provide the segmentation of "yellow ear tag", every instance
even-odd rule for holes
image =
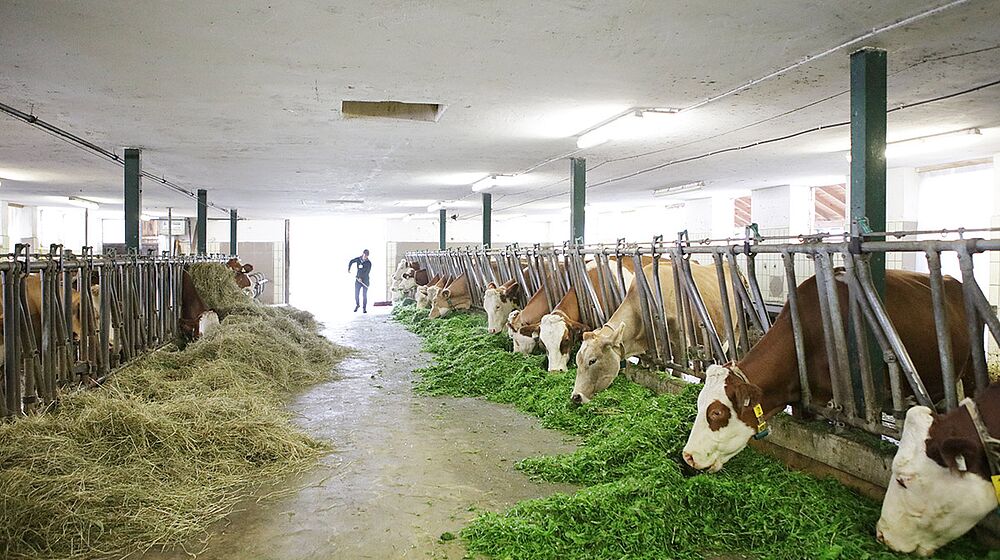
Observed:
[[[763,432],[767,429],[767,423],[763,419],[763,412],[761,404],[756,404],[753,408],[754,413],[758,421],[758,425],[757,429],[758,433]]]
[[[992,475],[991,478],[992,482],[998,502],[1000,502],[1000,475]]]

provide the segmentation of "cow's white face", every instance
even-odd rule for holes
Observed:
[[[531,354],[537,345],[538,340],[537,335],[533,334],[530,336],[523,335],[519,330],[521,326],[518,320],[521,310],[514,310],[508,315],[507,324],[507,333],[512,339],[514,351],[520,353],[527,355]]]
[[[567,371],[568,367],[570,348],[570,335],[568,327],[562,317],[556,314],[548,314],[542,317],[540,324],[539,339],[546,351],[548,359],[548,371]]]
[[[417,308],[429,308],[430,301],[428,292],[429,288],[426,286],[419,286],[416,291],[416,297],[415,297]]]
[[[731,371],[722,366],[711,365],[706,372],[705,384],[698,396],[697,411],[693,427],[683,451],[683,456],[686,462],[695,469],[716,472],[720,470],[726,462],[741,451],[755,433],[754,429],[740,419],[740,414],[726,391],[726,381]],[[749,403],[745,403],[740,406],[740,410]]]
[[[488,330],[492,335],[502,331],[510,314],[514,308],[514,302],[509,300],[496,288],[489,288],[484,292],[483,301],[483,305],[487,314],[488,326]]]
[[[940,465],[927,456],[927,438],[934,417],[929,407],[917,406],[910,409],[907,413],[900,445],[892,463],[892,475],[876,528],[876,537],[894,551],[929,556],[940,547],[965,533],[997,507],[997,500],[991,483],[974,473],[960,470],[965,463],[964,457],[954,470]]]
[[[212,334],[220,325],[220,321],[216,312],[212,310],[207,310],[199,317],[198,324],[198,336],[207,336]]]
[[[616,329],[606,325],[600,329],[584,334],[582,345],[576,356],[578,370],[571,399],[576,404],[588,403],[595,393],[605,390],[612,383],[619,373],[621,360],[625,358],[621,353],[625,324],[623,323]]]

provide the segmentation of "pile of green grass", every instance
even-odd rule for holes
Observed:
[[[729,462],[721,473],[686,476],[679,457],[693,421],[699,387],[693,386],[678,395],[657,395],[621,377],[586,405],[575,409],[568,403],[576,372],[546,373],[541,366],[542,357],[512,354],[505,336],[487,334],[484,318],[477,314],[461,314],[428,321],[425,311],[402,306],[394,312],[395,318],[426,339],[425,348],[436,355],[435,364],[423,370],[417,389],[427,394],[478,397],[511,405],[540,418],[543,425],[581,436],[585,442],[572,454],[529,458],[517,464],[524,473],[542,480],[583,485],[578,492],[522,502],[507,512],[482,514],[461,532],[469,552],[507,559],[698,559],[705,558],[832,559],[905,558],[886,549],[873,538],[880,505],[830,480],[819,480],[784,467],[781,463],[748,449]],[[962,559],[985,556],[985,552],[967,537],[947,546],[936,557]]]
[[[310,314],[289,308],[268,308],[251,301],[237,301],[235,305],[217,307],[225,316],[218,330],[181,349],[158,350],[115,374],[104,387],[63,394],[57,410],[0,424],[0,558],[91,558],[120,557],[153,547],[180,545],[205,535],[209,526],[224,517],[263,483],[269,484],[310,467],[326,448],[294,427],[284,405],[292,392],[330,376],[333,367],[349,352],[318,335],[318,325]]]

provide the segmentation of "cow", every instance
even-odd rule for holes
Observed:
[[[423,308],[430,309],[433,301],[437,294],[437,291],[445,286],[449,280],[447,276],[437,275],[429,280],[428,284],[422,286],[418,286],[416,293],[416,304],[418,308]]]
[[[181,315],[178,326],[182,337],[186,340],[196,340],[201,336],[209,334],[217,328],[220,322],[217,313],[207,307],[198,292],[188,271],[184,270],[182,274],[181,309]]]
[[[975,411],[989,438],[1000,436],[1000,385],[992,384],[974,401],[963,401],[962,405],[944,415],[936,415],[929,407],[917,406],[908,410],[898,450],[892,462],[892,474],[876,527],[876,538],[895,551],[929,556],[940,547],[965,533],[998,507],[998,497],[991,480],[992,473],[984,445],[971,415]]]
[[[548,356],[548,371],[566,371],[573,345],[579,340],[582,333],[599,325],[583,324],[580,312],[576,287],[571,287],[550,313],[541,318],[538,329],[538,337]],[[602,306],[604,305],[603,293],[599,288],[596,262],[589,262],[586,269],[588,277]],[[630,286],[634,277],[633,267],[630,259],[623,261],[623,277],[626,291]]]
[[[251,286],[251,282],[247,274],[254,269],[250,264],[242,265],[236,257],[228,259],[226,266],[232,270],[234,275],[234,279],[238,287],[242,289],[247,288]]]
[[[583,333],[583,342],[576,358],[578,370],[571,398],[573,404],[583,404],[589,401],[593,395],[607,388],[614,380],[620,371],[622,362],[628,358],[644,354],[648,350],[646,334],[641,316],[641,304],[638,284],[632,283],[623,302],[608,321],[599,329]],[[714,325],[723,325],[723,305],[715,267],[690,262],[692,275]],[[672,261],[666,261],[659,264],[659,276],[667,330],[672,348],[680,348],[682,339],[681,322],[676,305]],[[655,286],[653,275],[653,264],[647,264],[642,269],[651,287]],[[735,302],[729,301],[731,317],[736,317]],[[727,268],[724,272],[724,281],[729,284],[731,279]]]
[[[42,289],[40,273],[32,273],[25,278],[24,289],[24,294],[27,305],[27,313],[30,318],[35,349],[40,352],[42,341]],[[71,335],[74,342],[80,341],[82,331],[80,293],[73,289],[71,298],[72,320],[72,330]],[[0,305],[0,366],[4,363],[5,355],[4,348],[5,344],[2,336],[3,328],[3,307]]]
[[[471,309],[472,303],[471,293],[467,274],[463,273],[437,292],[431,302],[431,310],[428,317],[432,318],[445,317],[453,310],[466,310]]]
[[[483,296],[483,306],[487,316],[488,331],[492,334],[498,333],[502,331],[511,313],[517,305],[517,300],[520,293],[520,286],[516,280],[511,280],[498,287],[493,281],[488,284]]]
[[[731,458],[744,448],[764,421],[802,398],[790,313],[786,304],[770,329],[750,351],[736,364],[709,366],[704,385],[698,397],[698,413],[682,455],[686,463],[695,469],[716,472]],[[903,270],[886,270],[886,309],[929,393],[935,401],[943,397],[943,389],[928,275]],[[809,384],[813,402],[822,404],[832,400],[832,388],[815,277],[810,277],[796,288],[804,341]],[[960,379],[971,369],[971,345],[965,326],[962,284],[950,276],[944,276],[944,297],[951,328],[950,337]],[[836,281],[840,307],[845,316],[849,306],[847,286],[841,281]],[[758,419],[755,409],[761,413]]]
[[[539,289],[530,298],[522,310],[514,310],[509,313],[506,326],[508,334],[512,340],[514,351],[527,355],[533,352],[538,342],[538,335],[541,318],[550,312],[550,306],[544,289]]]

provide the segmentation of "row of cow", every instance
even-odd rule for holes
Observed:
[[[206,305],[186,268],[181,274],[180,311],[177,324],[180,337],[186,341],[191,341],[211,332],[220,322],[218,313]],[[35,352],[40,352],[42,347],[42,319],[43,297],[42,279],[40,273],[30,273],[24,279],[24,303],[26,307],[25,317],[29,321],[28,330],[31,334],[32,343],[29,347]],[[84,315],[82,302],[83,292],[74,288],[71,292],[71,320],[72,328],[69,334],[71,341],[75,344],[79,343],[83,334]],[[249,295],[253,295],[254,282],[247,277],[252,270],[252,265],[244,265],[234,258],[226,264],[234,273],[233,279],[237,286]],[[92,315],[88,321],[89,325],[101,325],[102,293],[99,278],[96,274],[91,277],[90,294]],[[108,342],[113,351],[115,346],[116,330],[122,327],[109,320]],[[0,335],[0,366],[4,365],[4,341]],[[4,321],[3,308],[0,305],[0,333],[2,333]]]
[[[1000,456],[984,434],[1000,434],[1000,387],[993,386],[944,416],[924,406],[909,409],[876,533],[878,539],[895,550],[927,555],[966,532],[999,505],[991,477],[1000,466],[987,460],[992,453]],[[489,284],[482,298],[491,334],[506,331],[516,352],[530,353],[540,346],[547,352],[549,371],[566,370],[572,348],[581,341],[576,357],[577,373],[570,401],[583,405],[615,380],[626,359],[646,354],[648,345],[632,259],[622,260],[627,291],[624,300],[603,325],[587,324],[581,317],[574,287],[551,308],[543,289],[531,295],[522,309],[517,306],[520,284],[513,279],[503,285]],[[766,334],[737,362],[709,366],[698,400],[698,412],[682,456],[685,463],[698,471],[717,472],[753,439],[767,435],[767,420],[802,399],[791,315],[787,304]],[[888,269],[885,307],[933,399],[940,400],[944,394],[928,274]],[[433,318],[473,306],[467,275],[429,277],[419,264],[402,261],[393,277],[393,288],[401,297],[410,297]],[[815,276],[796,287],[808,366],[808,379],[814,402],[828,402],[834,397]],[[960,380],[971,378],[971,342],[967,331],[961,281],[944,277],[945,308],[951,327],[950,342]],[[673,269],[669,261],[658,265],[659,282],[654,284],[652,263],[644,260],[642,272],[652,285],[660,286],[670,344],[681,344],[681,321],[675,304]],[[723,306],[729,305],[731,316],[737,314],[733,302],[724,302],[715,268],[690,262],[692,275],[714,325],[722,324]],[[841,280],[837,284],[841,310],[848,310],[848,288]],[[593,285],[597,283],[596,266],[592,262],[585,267]]]

